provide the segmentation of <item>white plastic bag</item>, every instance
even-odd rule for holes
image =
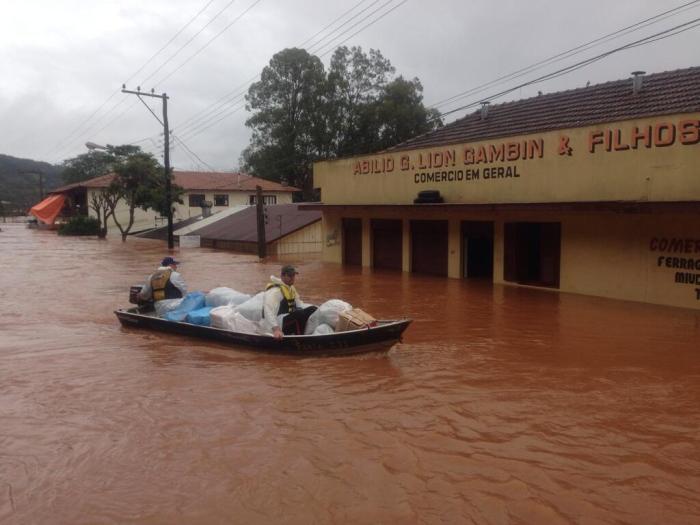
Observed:
[[[217,328],[228,329],[228,323],[227,319],[232,316],[235,312],[233,306],[226,305],[214,308],[210,312],[210,326]]]
[[[313,334],[316,329],[321,323],[321,318],[320,320],[321,313],[319,308],[308,317],[307,322],[305,328],[305,335],[309,335]]]
[[[235,310],[235,307],[229,306],[216,307],[210,312],[211,326],[236,332],[256,334],[261,333],[259,324],[248,319]]]
[[[177,299],[165,299],[160,301],[156,301],[154,305],[155,311],[157,317],[164,317],[165,314],[178,308],[183,301],[182,297]]]
[[[264,292],[260,292],[245,302],[235,307],[235,311],[236,311],[249,320],[256,322],[261,321],[263,308],[264,296]]]
[[[325,302],[318,308],[319,313],[319,324],[324,323],[330,325],[334,330],[337,325],[339,314],[352,309],[352,306],[348,303],[339,299],[332,299]]]
[[[334,332],[333,328],[329,325],[325,323],[321,323],[313,332],[312,335],[325,335],[334,333]]]
[[[210,306],[215,307],[227,305],[238,305],[243,303],[251,298],[251,296],[237,291],[231,288],[225,287],[218,287],[211,290],[205,297],[206,306]]]

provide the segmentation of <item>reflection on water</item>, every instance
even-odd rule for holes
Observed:
[[[339,296],[383,319],[410,315],[415,321],[400,344],[388,353],[348,358],[304,359],[263,355],[198,340],[120,328],[112,310],[126,303],[128,288],[149,273],[164,254],[159,242],[57,238],[54,234],[4,224],[0,244],[0,523],[404,523],[411,522],[486,523],[698,523],[700,519],[700,315],[691,311],[548,292],[342,267],[312,259],[300,260],[299,288],[308,303]],[[192,289],[228,285],[249,293],[261,289],[278,262],[258,263],[254,257],[199,249],[180,252],[183,273]]]

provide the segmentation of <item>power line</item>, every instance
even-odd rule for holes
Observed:
[[[155,83],[155,86],[159,86],[163,82],[169,78],[187,64],[191,60],[197,56],[213,42],[231,27],[239,20],[259,3],[263,0],[256,0],[237,17],[212,38],[208,41],[198,50],[167,75]]]
[[[700,17],[687,22],[673,27],[630,43],[618,47],[595,56],[539,77],[479,100],[442,113],[437,117],[428,122],[432,122],[445,116],[480,104],[485,100],[493,100],[517,90],[546,80],[550,80],[579,69],[591,64],[618,52],[632,48],[653,43],[659,40],[670,37],[700,26]]]
[[[332,44],[339,38],[340,38],[348,32],[390,4],[394,0],[388,0],[378,8],[371,12],[331,40],[319,48],[314,51],[314,53],[318,53],[323,49],[328,48],[330,49],[319,55],[322,57],[332,51]],[[340,45],[383,18],[388,14],[407,2],[409,0],[402,0],[401,2],[362,27],[339,44]]]
[[[689,9],[695,8],[700,0],[694,0],[675,8],[663,12],[598,38],[542,60],[514,72],[468,90],[431,104],[428,106],[437,108],[478,92],[482,91],[486,88],[499,84],[506,80],[510,80],[524,76],[528,73],[535,71],[549,64],[563,60],[587,50],[599,44],[633,32],[666,19]]]
[[[316,33],[300,44],[299,47],[303,48],[307,44],[333,25],[338,21],[358,7],[367,0],[362,0],[356,4],[348,10],[346,11]],[[375,4],[378,0],[374,0],[370,6]]]
[[[213,167],[204,161],[193,151],[192,151],[190,147],[185,144],[184,141],[177,136],[174,135],[174,139],[180,143],[183,147],[185,151],[190,153],[200,162],[212,171],[216,171]]]
[[[231,1],[227,4],[202,27],[188,40],[179,48],[164,62],[149,75],[141,81],[141,86],[144,86],[146,82],[150,79],[171,61],[186,47],[200,34],[220,16],[237,0],[229,0]]]
[[[251,78],[239,85],[231,91],[220,98],[198,114],[192,116],[187,119],[180,125],[180,129],[185,129],[189,127],[195,127],[212,116],[225,106],[232,104],[244,95],[249,85],[259,77],[259,74],[255,74]],[[361,0],[348,10],[328,24],[318,32],[297,46],[302,47],[317,36],[333,25],[338,21],[364,3],[367,0]],[[371,5],[375,4],[379,0],[375,0]]]
[[[240,102],[241,95],[237,95],[229,101],[222,104],[218,104],[222,110],[214,112],[210,109],[205,113],[211,113],[208,117],[204,118],[199,117],[194,120],[202,120],[195,125],[191,124],[187,125],[190,129],[185,132],[191,138],[205,131],[214,125],[241,109]],[[379,11],[391,3],[394,0],[388,0],[378,8],[349,28],[338,35],[330,41],[320,47],[321,49],[326,47],[329,43],[336,40]],[[357,34],[378,21],[408,1],[404,0],[363,26],[357,31],[345,39],[341,44],[345,42]],[[332,34],[346,24],[342,24],[341,26],[335,29],[330,35],[326,35],[324,39],[334,35]],[[227,105],[232,106],[228,109],[222,109]],[[368,8],[364,8],[360,13],[364,12]],[[356,13],[351,20],[357,16]],[[234,102],[237,98],[240,101]],[[375,3],[374,1],[369,7]]]
[[[98,113],[107,105],[112,98],[120,92],[118,88],[108,96],[108,97],[101,105],[86,118],[81,121],[72,131],[51,150],[44,155],[48,157],[52,156],[64,150],[67,144],[75,139],[82,134],[81,129]],[[209,0],[205,6],[193,16],[188,21],[170,40],[153,55],[127,80],[127,82],[134,78],[140,72],[158,55],[171,43],[204,12],[214,0]],[[122,103],[125,98],[117,105]],[[113,108],[107,114],[115,109]]]
[[[178,31],[155,53],[134,73],[126,80],[122,84],[128,84],[132,80],[157,56],[163,51],[199,17],[215,0],[210,0]]]

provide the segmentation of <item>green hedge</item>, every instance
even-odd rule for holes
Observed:
[[[97,218],[86,216],[77,216],[72,218],[66,223],[60,226],[58,230],[58,235],[85,236],[98,235],[99,231],[100,223]]]

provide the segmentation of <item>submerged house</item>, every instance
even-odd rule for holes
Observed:
[[[686,69],[647,75],[638,73],[631,78],[484,107],[444,127],[374,154],[317,162],[314,166],[314,185],[321,189],[322,203],[303,206],[323,213],[323,260],[461,279],[485,279],[496,283],[700,309],[700,66]]]
[[[322,236],[321,213],[317,211],[301,211],[298,204],[280,204],[265,206],[265,234],[267,255],[278,255],[302,253],[319,253],[322,248]],[[200,246],[256,254],[258,244],[257,217],[256,208],[252,206],[242,211],[223,218],[206,226],[189,231],[188,235],[200,236]]]
[[[256,203],[256,186],[262,186],[264,204],[280,204],[291,203],[293,194],[299,190],[295,188],[242,173],[224,172],[197,172],[173,170],[173,183],[183,188],[184,192],[182,196],[183,204],[174,203],[173,221],[180,221],[200,215],[227,211],[236,206],[251,205]],[[113,175],[110,174],[57,188],[43,201],[31,209],[50,208],[52,213],[58,209],[55,215],[40,214],[35,216],[46,223],[45,218],[52,222],[63,213],[80,213],[94,216],[95,212],[90,207],[92,197],[107,188],[112,181]],[[135,221],[131,231],[133,233],[158,227],[165,223],[165,218],[152,210],[144,211],[138,208],[135,213]],[[120,201],[117,207],[117,217],[122,226],[128,222],[129,209],[125,201]],[[107,226],[110,232],[118,230],[114,221],[111,217]]]

